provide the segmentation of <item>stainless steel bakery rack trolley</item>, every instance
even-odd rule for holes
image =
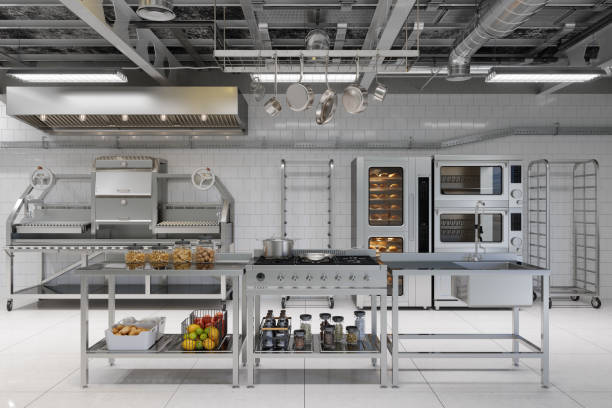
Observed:
[[[550,286],[549,308],[553,306],[553,299],[560,300],[564,299],[573,301],[570,306],[584,306],[584,303],[577,303],[581,297],[590,297],[590,305],[594,308],[601,308],[600,291],[600,270],[598,204],[598,163],[596,159],[552,161],[541,159],[530,163],[528,167],[528,207],[527,262],[540,267],[549,268],[551,263],[550,232],[551,225],[550,221],[551,189],[556,187],[551,182],[550,168],[571,167],[572,171],[571,182],[563,180],[570,187],[571,203],[572,258],[571,263],[571,284],[566,286]],[[541,293],[541,287],[534,284],[534,298]]]
[[[292,172],[287,172],[287,168],[288,162],[282,158],[280,167],[281,175],[281,237],[287,238],[287,227],[288,201],[287,197],[288,181],[291,178],[313,179],[320,178],[327,178],[327,182],[324,185],[328,193],[328,218],[327,223],[328,227],[327,234],[328,241],[327,248],[329,249],[333,248],[333,190],[332,185],[333,181],[334,163],[333,159],[328,161],[290,161],[291,166],[300,167],[308,166],[311,167],[327,167],[327,171],[322,170],[311,172],[300,171]],[[333,296],[319,298],[315,297],[306,297],[286,296],[281,299],[282,308],[292,307],[289,301],[290,299],[307,301],[318,300],[326,301],[329,308],[334,308],[334,300]],[[309,306],[316,306],[312,304]]]

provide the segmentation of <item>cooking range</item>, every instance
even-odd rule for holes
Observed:
[[[349,250],[293,250],[293,256],[285,258],[266,258],[256,252],[254,261],[247,270],[247,287],[266,288],[278,288],[281,295],[289,295],[287,291],[296,288],[312,288],[317,287],[332,288],[336,287],[345,288],[386,287],[386,267],[378,262],[374,257],[376,251],[363,249],[353,249]],[[309,259],[305,255],[314,252],[324,252],[329,255],[317,260]]]

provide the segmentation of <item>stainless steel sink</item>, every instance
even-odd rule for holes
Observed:
[[[453,262],[462,268],[466,269],[475,270],[510,270],[533,269],[527,265],[516,263],[518,262],[504,261],[497,261],[499,262],[491,261],[480,261],[476,262]]]

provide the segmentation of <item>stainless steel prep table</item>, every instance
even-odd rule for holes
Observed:
[[[543,387],[549,387],[549,310],[547,302],[541,302],[541,343],[539,347],[519,334],[519,307],[515,305],[509,305],[512,309],[512,318],[513,328],[512,333],[504,334],[446,334],[426,333],[400,334],[398,315],[399,308],[398,299],[399,278],[407,276],[444,276],[448,277],[459,276],[507,276],[511,275],[518,276],[540,277],[542,285],[543,299],[548,299],[550,283],[550,270],[523,264],[525,268],[513,269],[469,269],[456,263],[465,264],[466,254],[439,253],[435,254],[385,254],[380,258],[392,271],[393,286],[392,291],[392,334],[387,346],[391,349],[392,359],[392,383],[394,387],[398,387],[399,373],[399,358],[433,358],[512,358],[514,366],[518,366],[519,358],[539,358],[541,362],[541,383]],[[399,352],[399,343],[400,339],[512,339],[512,352]],[[480,264],[489,264],[493,262],[513,262],[516,258],[511,254],[485,254]],[[519,344],[526,346],[530,351],[519,351]],[[476,268],[478,262],[474,262]]]
[[[168,269],[158,270],[148,268],[148,263],[146,269],[128,269],[122,261],[116,262],[107,261],[85,266],[76,270],[76,274],[80,277],[81,295],[80,302],[81,324],[81,386],[86,387],[88,383],[88,359],[93,358],[107,358],[112,366],[115,358],[187,358],[210,357],[232,358],[233,387],[237,387],[239,383],[239,360],[242,341],[240,334],[240,302],[243,295],[243,281],[245,266],[251,258],[251,253],[228,253],[226,254],[217,254],[214,266],[210,269],[198,269],[196,265],[191,265],[191,269]],[[180,350],[176,346],[176,338],[181,335],[167,335],[161,338],[156,344],[146,351],[110,351],[106,349],[104,339],[90,347],[89,342],[89,326],[88,322],[89,302],[89,278],[104,276],[108,279],[108,317],[109,327],[115,323],[115,279],[120,276],[140,276],[145,274],[152,276],[168,276],[198,277],[205,276],[220,277],[230,279],[234,290],[232,301],[232,334],[227,336],[227,347],[221,351],[199,352],[189,352]],[[245,323],[243,319],[242,326],[244,333]]]

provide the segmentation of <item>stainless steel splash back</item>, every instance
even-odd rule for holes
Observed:
[[[245,135],[248,128],[248,105],[236,87],[56,87],[7,87],[7,114],[16,118],[36,128],[55,135],[131,135],[135,134],[164,135]]]

